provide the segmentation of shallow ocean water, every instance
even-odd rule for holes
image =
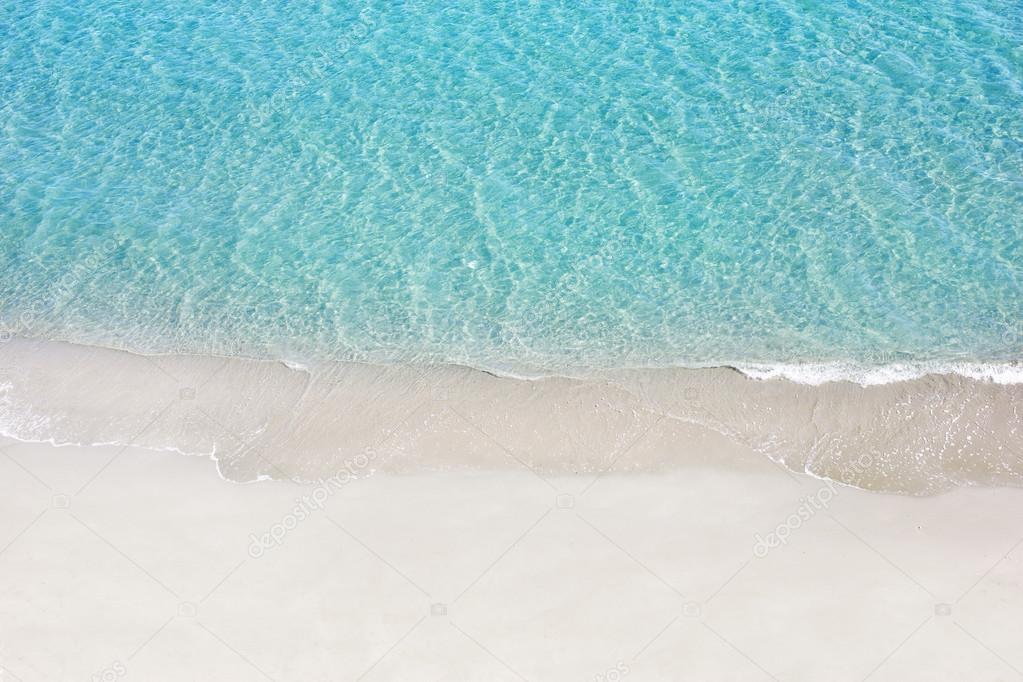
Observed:
[[[449,362],[518,373],[570,372],[590,368],[817,362],[868,365],[923,362],[997,363],[1021,359],[1023,348],[1023,9],[1017,1],[825,3],[781,2],[284,2],[280,0],[169,4],[147,0],[15,1],[0,5],[0,325],[9,333],[155,352],[213,353],[290,359]]]

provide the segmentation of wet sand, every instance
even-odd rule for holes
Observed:
[[[964,485],[1020,486],[1023,476],[1023,384],[999,384],[949,373],[869,387],[842,381],[809,386],[784,379],[756,380],[729,368],[619,371],[586,378],[510,379],[467,368],[332,364],[300,370],[277,362],[193,356],[142,356],[109,349],[16,339],[0,346],[0,433],[30,442],[136,445],[212,456],[222,477],[241,482],[268,479],[317,481],[348,472],[531,471],[543,475],[608,472],[678,472],[709,464],[727,468],[735,458],[753,452],[793,472],[806,473],[872,490],[910,494],[932,494]]]

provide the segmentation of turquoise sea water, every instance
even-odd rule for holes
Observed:
[[[456,362],[487,368],[559,371],[597,367],[836,361],[863,363],[933,360],[998,362],[1023,357],[1023,5],[1018,0],[834,2],[758,1],[592,2],[345,2],[315,1],[9,0],[0,5],[0,322],[7,332],[135,349],[297,358]]]

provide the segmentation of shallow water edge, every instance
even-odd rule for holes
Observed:
[[[963,485],[1018,486],[1023,482],[1023,385],[955,374],[936,374],[883,384],[863,385],[850,382],[797,383],[784,378],[755,379],[731,368],[620,370],[586,378],[553,377],[526,381],[457,366],[416,367],[334,363],[299,369],[280,362],[185,355],[145,356],[112,349],[16,338],[0,346],[0,433],[20,440],[61,444],[117,444],[211,456],[223,478],[243,483],[267,478],[309,481],[364,476],[376,471],[407,473],[423,471],[525,469],[541,476],[579,472],[683,470],[690,467],[729,467],[754,453],[787,469],[870,490],[910,494],[932,494]]]

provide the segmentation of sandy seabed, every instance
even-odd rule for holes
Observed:
[[[144,357],[103,349],[16,340],[1,347],[0,541],[0,680],[208,680],[1015,680],[1023,678],[1023,517],[1017,384],[1001,386],[947,375],[869,388],[846,384],[811,386],[749,379],[729,370],[630,372],[598,379],[515,381],[465,369],[349,366],[304,373],[273,363],[216,358]]]

